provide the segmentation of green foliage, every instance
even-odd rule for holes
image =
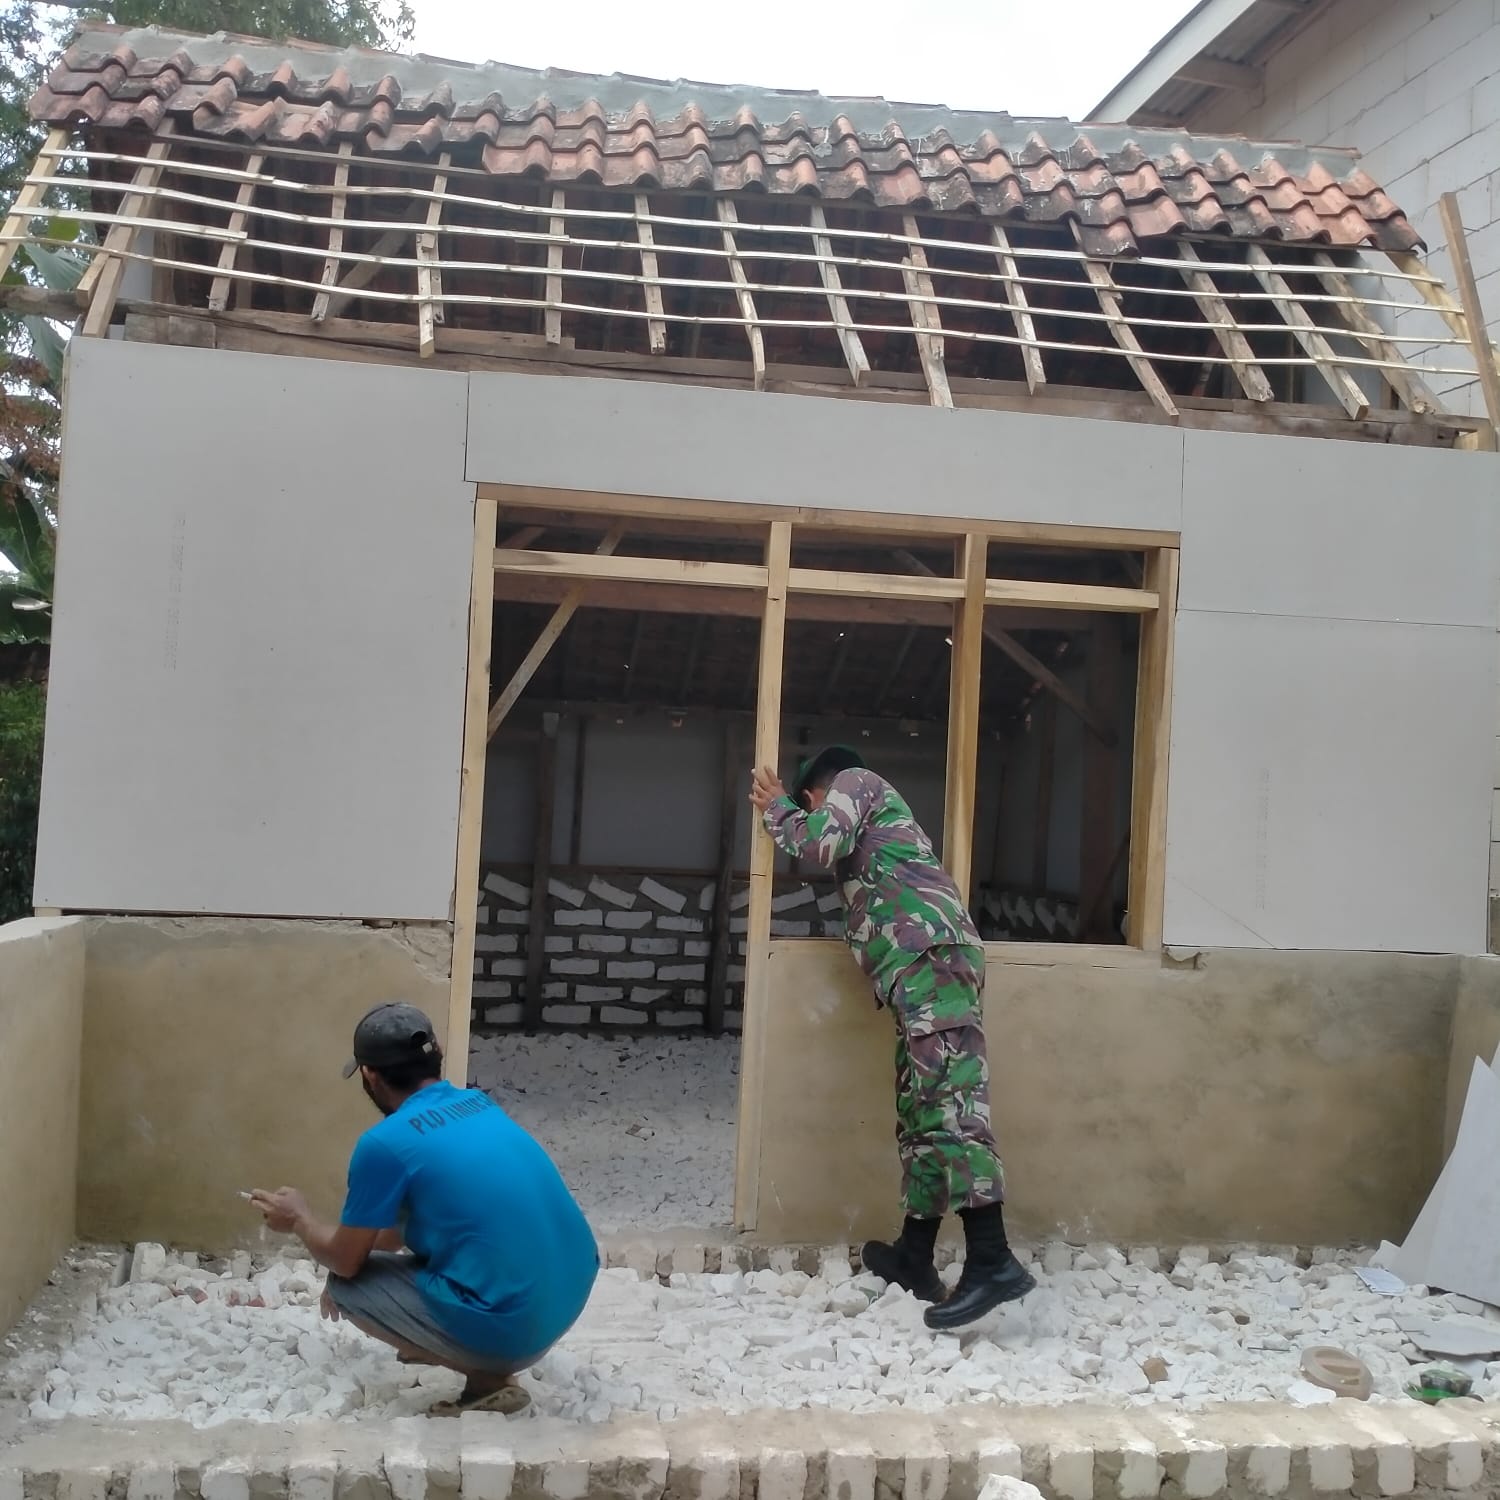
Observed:
[[[0,685],[0,924],[31,914],[41,770],[45,695],[41,684],[25,681]]]

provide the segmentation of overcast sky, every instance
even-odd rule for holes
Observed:
[[[413,50],[463,61],[500,61],[519,65],[809,90],[1031,115],[1083,117],[1171,26],[1193,8],[1194,0],[951,0],[939,4],[865,0],[859,5],[819,4],[650,3],[646,0],[498,0],[412,0],[418,23]]]

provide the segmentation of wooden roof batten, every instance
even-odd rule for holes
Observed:
[[[1493,447],[1493,422],[1444,411],[1422,376],[1463,375],[1500,396],[1500,365],[1442,282],[1408,251],[1379,266],[1353,252],[1183,235],[1109,262],[1086,253],[1078,226],[1014,226],[965,214],[907,213],[802,198],[768,206],[760,196],[621,192],[486,176],[442,154],[427,162],[369,157],[344,141],[335,152],[241,146],[165,130],[147,143],[99,138],[80,144],[54,129],[0,232],[0,264],[26,243],[55,244],[48,215],[62,207],[95,236],[74,246],[92,259],[75,305],[85,334],[103,334],[119,316],[118,285],[127,262],[151,263],[172,292],[148,313],[176,328],[145,334],[175,341],[186,318],[249,327],[293,353],[300,341],[411,349],[419,358],[585,361],[595,351],[655,379],[699,375],[786,390],[790,362],[817,374],[804,387],[889,400],[909,367],[934,407],[985,404],[980,393],[1011,365],[1032,396],[1063,397],[1062,387],[1148,397],[1158,420],[1179,421],[1212,376],[1243,416],[1291,406],[1272,386],[1278,374],[1327,388],[1362,437],[1389,423],[1392,413],[1375,409],[1354,376],[1373,371],[1388,387],[1399,411],[1431,426],[1420,440]],[[1397,332],[1383,313],[1411,309],[1441,313],[1442,332]],[[10,287],[0,301],[32,307],[37,289]],[[60,317],[68,302],[54,298],[39,310]],[[89,170],[87,199],[80,196],[78,167]],[[1408,345],[1424,351],[1420,366],[1403,357]],[[1374,276],[1387,296],[1360,290]],[[701,350],[685,371],[683,347]]]

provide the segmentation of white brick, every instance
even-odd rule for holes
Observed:
[[[726,982],[730,984],[743,984],[746,977],[746,970],[744,964],[731,964],[726,967]]]
[[[569,995],[569,985],[565,982],[552,982],[543,985],[542,996],[543,1000],[564,999]]]
[[[704,1018],[698,1011],[686,1010],[656,1011],[655,1018],[658,1025],[664,1027],[701,1027]]]
[[[627,891],[606,881],[599,877],[594,877],[590,882],[588,888],[589,894],[613,906],[628,910],[634,906],[636,899],[635,893]]]
[[[656,957],[677,955],[680,951],[681,945],[679,940],[670,938],[636,938],[631,940],[630,950],[633,954]]]
[[[489,1008],[484,1011],[484,1021],[491,1025],[513,1026],[521,1024],[524,1019],[524,1006],[520,1004],[510,1004],[504,1006]]]
[[[578,951],[586,953],[618,954],[625,951],[627,940],[623,935],[608,933],[582,934],[578,939]]]
[[[1378,1410],[1362,1404],[1349,1402],[1346,1419],[1371,1437],[1369,1447],[1375,1457],[1377,1490],[1383,1496],[1402,1496],[1410,1494],[1416,1487],[1415,1453],[1410,1441],[1400,1427],[1381,1415]]]
[[[730,932],[737,935],[748,933],[748,918],[732,918],[730,922]]]
[[[814,891],[809,887],[804,885],[790,892],[773,898],[771,905],[773,912],[782,912],[796,909],[814,900]]]
[[[486,890],[509,901],[513,906],[525,907],[530,905],[531,891],[530,887],[510,880],[496,873],[491,873],[485,877],[483,884]]]
[[[249,1465],[242,1460],[225,1460],[211,1465],[203,1471],[200,1483],[201,1500],[248,1500],[250,1489]],[[59,1500],[65,1500],[60,1491]]]
[[[490,952],[513,953],[518,950],[519,938],[514,933],[496,934],[476,933],[474,946],[477,952]]]
[[[1119,1439],[1120,1467],[1116,1483],[1119,1500],[1156,1500],[1162,1486],[1163,1467],[1154,1445],[1142,1438],[1123,1439]]]
[[[1094,1487],[1094,1452],[1091,1446],[1071,1444],[1050,1445],[1048,1460],[1048,1487],[1059,1500],[1092,1500]]]
[[[491,1000],[506,1000],[512,997],[514,986],[509,982],[491,982],[487,981],[471,984],[471,998],[476,1001]]]
[[[1405,42],[1404,57],[1408,77],[1415,77],[1471,43],[1493,24],[1493,12],[1488,6],[1460,2],[1434,15],[1412,33]],[[1419,6],[1414,8],[1430,14],[1431,6]]]
[[[1484,1453],[1479,1440],[1471,1437],[1464,1437],[1450,1441],[1447,1445],[1446,1486],[1449,1490],[1468,1491],[1478,1487],[1483,1477]]]
[[[482,928],[490,924],[491,917],[489,905],[479,904],[476,908],[475,919],[476,927]]]
[[[130,1472],[127,1483],[127,1500],[175,1500],[176,1490],[176,1469],[170,1464],[153,1463],[139,1466]]]
[[[1500,159],[1500,122],[1495,122],[1466,137],[1461,137],[1449,148],[1435,150],[1431,156],[1431,181],[1442,185],[1445,190],[1456,190],[1489,175]],[[1440,138],[1448,132],[1440,115],[1435,121],[1433,134]],[[1473,246],[1476,236],[1470,234],[1471,254],[1475,253]]]
[[[686,896],[647,876],[642,878],[639,889],[640,894],[672,913],[681,913],[688,902]]]
[[[700,911],[707,912],[711,910],[714,904],[716,893],[716,882],[710,882],[700,890],[697,906]]]
[[[472,974],[476,977],[482,976],[485,973],[483,960],[476,955],[474,961]]]
[[[607,976],[612,979],[624,979],[629,980],[650,979],[658,976],[657,966],[650,960],[635,961],[631,960],[610,961],[607,966]]]
[[[665,998],[671,993],[669,989],[657,987],[634,986],[631,990],[629,996],[631,1004],[644,1007],[650,1006]]]
[[[759,1500],[803,1500],[807,1482],[807,1460],[804,1453],[794,1450],[765,1448],[760,1451],[758,1464],[759,1478],[757,1493]]]
[[[686,1490],[698,1500],[737,1500],[740,1492],[739,1457],[733,1449],[721,1449],[704,1451],[674,1458],[672,1465],[674,1488],[679,1475],[687,1478]]]
[[[996,1476],[1003,1477],[1024,1478],[1023,1458],[1019,1445],[1013,1442],[999,1439],[986,1439],[980,1443],[975,1452],[976,1484],[981,1491],[987,1479]]]
[[[611,929],[631,931],[637,931],[650,925],[652,916],[650,912],[643,911],[639,912],[611,912],[605,920],[605,925]]]
[[[689,939],[683,943],[683,952],[686,957],[695,958],[706,958],[711,955],[712,945],[706,941]],[[1497,736],[1497,758],[1500,758],[1500,736]],[[1497,776],[1497,785],[1500,785],[1500,776]]]
[[[461,1489],[463,1500],[509,1500],[513,1486],[516,1466],[513,1454],[507,1446],[489,1439],[476,1430],[463,1430],[461,1434],[460,1462],[461,1472]],[[479,1414],[464,1414],[460,1421],[469,1416]]]
[[[874,1450],[865,1444],[851,1443],[828,1449],[827,1456],[827,1492],[831,1500],[874,1500],[877,1464]]]
[[[574,939],[567,937],[549,936],[544,939],[544,953],[549,954],[571,954],[575,948]]]
[[[574,997],[580,1004],[606,1004],[616,1002],[624,998],[623,988],[618,986],[592,985],[578,985],[574,991]]]
[[[490,965],[490,973],[492,977],[499,976],[510,978],[520,978],[525,976],[527,972],[527,961],[519,958],[495,959]]]
[[[551,1460],[544,1465],[541,1489],[548,1500],[586,1500],[589,1488],[589,1464],[586,1458],[566,1457]]]
[[[949,1480],[950,1462],[947,1453],[936,1448],[925,1452],[907,1452],[904,1461],[904,1477],[903,1500],[943,1500]],[[1092,1500],[1091,1494],[1084,1500]]]
[[[705,965],[700,962],[676,965],[664,965],[656,969],[655,978],[664,983],[670,982],[691,981],[703,982],[706,978]]]
[[[836,890],[819,897],[817,902],[818,910],[824,914],[840,908],[842,904],[841,894]]]
[[[60,1470],[57,1477],[56,1490],[57,1500],[106,1500],[108,1488],[113,1477],[112,1468],[87,1466],[73,1467],[71,1465]],[[248,1493],[248,1474],[247,1470],[247,1489]]]
[[[730,911],[742,910],[748,905],[749,897],[748,886],[733,893],[730,900]]]
[[[428,1485],[428,1471],[420,1440],[421,1419],[403,1418],[388,1422],[383,1455],[383,1465],[393,1500],[426,1500]]]
[[[494,919],[496,924],[525,927],[530,925],[529,911],[524,910],[500,909],[495,912]]]
[[[638,1010],[609,1006],[600,1011],[600,1020],[603,1024],[629,1026],[638,1026],[649,1023],[651,1017],[646,1013]]]
[[[707,1002],[707,994],[706,990],[695,988],[688,988],[683,991],[680,998],[684,1004],[695,1006],[704,1006]]]
[[[659,931],[697,934],[705,931],[705,925],[702,919],[695,917],[667,916],[658,920],[657,927]]]
[[[571,910],[565,909],[555,912],[552,919],[558,927],[579,926],[600,926],[604,920],[604,913],[598,909]],[[615,917],[611,916],[610,925],[614,925]]]
[[[548,894],[555,899],[575,908],[582,906],[585,898],[584,893],[576,888],[556,878],[549,878],[548,885]]]
[[[1310,1484],[1315,1493],[1344,1494],[1352,1488],[1354,1480],[1351,1450],[1348,1444],[1334,1441],[1308,1443],[1307,1451]]]
[[[547,1024],[564,1025],[585,1025],[590,1019],[590,1012],[587,1006],[577,1005],[554,1005],[545,1007],[542,1018]]]
[[[334,1500],[338,1477],[338,1462],[335,1456],[311,1457],[300,1459],[289,1466],[287,1476],[288,1500]]]
[[[773,920],[771,924],[771,933],[773,937],[785,939],[805,938],[811,935],[811,923],[806,921]]]

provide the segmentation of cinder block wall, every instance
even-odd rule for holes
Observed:
[[[1489,0],[1340,0],[1268,63],[1262,94],[1257,98],[1226,93],[1188,124],[1196,130],[1241,132],[1253,138],[1353,146],[1362,153],[1362,164],[1409,217],[1429,247],[1428,263],[1452,286],[1452,261],[1437,206],[1442,193],[1457,192],[1481,301],[1492,339],[1500,338],[1500,6]],[[1427,381],[1449,409],[1477,416],[1485,413],[1478,380],[1433,373]],[[1490,872],[1492,951],[1500,948],[1500,742],[1497,736]],[[1424,336],[1444,330],[1436,319],[1426,312],[1394,317],[1394,332]],[[1431,365],[1467,363],[1448,349],[1427,349],[1417,344],[1401,346],[1408,358]]]

